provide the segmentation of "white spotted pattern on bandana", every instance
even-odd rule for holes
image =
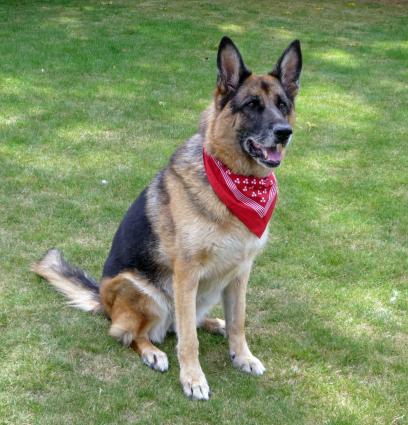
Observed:
[[[275,178],[273,173],[264,178],[241,179],[236,175],[216,158],[211,157],[220,171],[227,185],[237,200],[243,203],[252,209],[262,218],[268,212],[269,208],[277,195],[277,187]],[[247,196],[248,190],[251,194],[250,198]]]

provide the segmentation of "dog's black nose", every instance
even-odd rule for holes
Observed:
[[[290,125],[288,124],[276,124],[273,129],[273,132],[278,142],[286,142],[292,133],[292,129]]]

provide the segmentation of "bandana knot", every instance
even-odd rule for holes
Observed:
[[[274,210],[277,199],[277,179],[272,171],[268,176],[261,178],[236,174],[231,171],[226,165],[216,158],[208,154],[203,147],[203,159],[207,177],[214,191],[218,197],[235,216],[253,233],[260,238],[265,230]]]

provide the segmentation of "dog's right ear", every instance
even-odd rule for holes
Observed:
[[[217,86],[220,93],[225,96],[235,92],[239,86],[251,73],[246,67],[239,51],[230,38],[224,36],[221,40],[218,51],[217,62],[218,71]]]

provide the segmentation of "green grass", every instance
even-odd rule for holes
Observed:
[[[128,1],[48,2],[2,2],[0,6],[0,314],[0,424],[338,424],[408,424],[408,172],[407,118],[408,102],[408,24],[406,3],[395,1],[305,1],[181,2],[136,2]],[[62,298],[29,271],[29,265],[51,246],[61,247],[70,260],[98,277],[113,234],[125,210],[150,179],[166,163],[172,151],[196,131],[199,114],[210,101],[215,81],[215,56],[219,40],[225,33],[234,39],[254,72],[267,72],[291,39],[301,38],[304,55],[304,67],[295,136],[285,162],[278,172],[280,199],[273,219],[268,247],[255,263],[248,296],[248,338],[253,351],[269,369],[260,380],[242,374],[230,367],[226,340],[199,332],[201,361],[214,395],[208,404],[185,400],[179,385],[174,336],[169,336],[162,348],[168,353],[171,366],[168,374],[157,374],[142,365],[136,355],[107,336],[107,320],[66,307]]]

